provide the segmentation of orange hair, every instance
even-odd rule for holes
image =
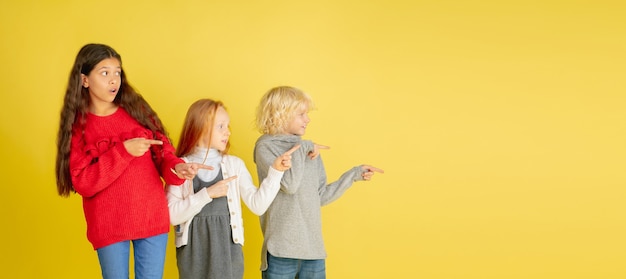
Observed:
[[[179,157],[183,157],[192,153],[194,149],[205,134],[209,135],[209,143],[213,127],[215,117],[217,109],[221,107],[225,109],[224,104],[220,101],[216,101],[209,99],[200,99],[193,103],[189,108],[186,115],[176,151],[176,155]],[[226,154],[230,146],[230,142],[228,142],[226,148],[221,153]]]

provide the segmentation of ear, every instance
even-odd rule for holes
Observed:
[[[82,74],[81,75],[82,86],[85,88],[88,88],[89,87],[88,78],[86,75]]]

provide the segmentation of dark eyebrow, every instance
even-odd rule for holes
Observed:
[[[97,69],[99,70],[106,69],[110,69],[111,67],[107,66],[103,66]],[[119,69],[121,72],[121,66],[119,67],[113,67],[115,69]]]

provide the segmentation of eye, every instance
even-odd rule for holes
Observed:
[[[102,76],[107,76],[108,74],[108,72],[106,71],[104,71],[102,72],[101,73]]]
[[[115,74],[117,76],[121,76],[121,72],[120,71],[116,71]]]

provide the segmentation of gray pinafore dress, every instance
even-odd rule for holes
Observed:
[[[190,226],[188,244],[176,249],[177,263],[180,279],[243,279],[243,253],[241,245],[233,243],[230,226],[230,216],[226,197],[215,198],[209,203],[194,217]],[[194,192],[204,191],[206,187],[213,185],[223,179],[221,171],[213,181],[207,182],[202,181],[196,176],[193,180]]]

